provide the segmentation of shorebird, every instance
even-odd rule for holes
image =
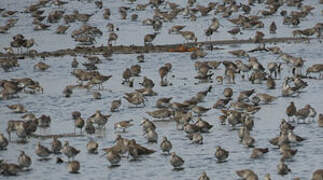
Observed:
[[[242,145],[243,144],[247,147],[254,147],[255,139],[249,135],[247,134],[243,137],[242,141]]]
[[[197,42],[197,37],[196,37],[194,32],[190,31],[179,31],[179,34],[183,35],[182,36],[187,42],[191,40],[192,41]]]
[[[200,116],[205,113],[209,111],[211,108],[207,108],[200,106],[194,106],[192,109],[192,111],[198,115],[199,116]]]
[[[78,161],[74,160],[69,162],[68,163],[68,167],[67,167],[69,172],[72,173],[78,173],[80,169],[80,163]]]
[[[235,35],[239,34],[238,33],[242,34],[239,27],[235,28],[234,28],[228,31],[227,32],[232,35],[233,35],[233,39],[236,39]]]
[[[7,176],[16,176],[20,171],[21,173],[22,168],[18,165],[13,163],[9,163],[3,162],[1,161],[0,165],[1,173],[2,175]]]
[[[134,120],[132,119],[129,120],[123,121],[118,122],[114,124],[114,128],[116,131],[117,128],[121,128],[123,131],[124,133],[126,129],[134,125],[135,124],[130,123]]]
[[[105,126],[108,121],[108,119],[112,116],[110,115],[103,115],[100,110],[97,110],[95,114],[94,114],[88,118],[90,122],[91,120],[92,122],[97,124],[99,128],[105,128]]]
[[[144,147],[136,143],[135,139],[130,140],[127,144],[127,146],[129,154],[130,155],[136,160],[140,155],[148,155],[154,153],[155,151]]]
[[[277,27],[274,21],[270,24],[269,30],[270,34],[276,34]]]
[[[85,130],[87,134],[94,134],[96,130],[93,124],[93,122],[89,121],[86,123]]]
[[[144,97],[141,93],[137,92],[133,93],[135,94],[131,94],[131,95],[126,93],[125,95],[127,95],[122,97],[125,98],[129,103],[133,104],[137,107],[138,105],[143,104],[144,107],[145,105],[145,101]]]
[[[294,134],[293,131],[294,130],[288,130],[288,141],[292,143],[296,143],[306,140],[305,138],[299,136]]]
[[[238,135],[240,139],[240,142],[242,142],[242,141],[245,135],[246,136],[250,136],[250,131],[247,127],[243,126],[239,129]]]
[[[219,162],[223,162],[224,161],[228,158],[229,154],[229,152],[219,146],[217,146],[216,149],[215,156]]]
[[[230,88],[225,88],[223,92],[223,95],[227,98],[231,98],[233,94],[233,90]]]
[[[144,44],[147,45],[152,43],[152,42],[156,37],[158,33],[154,33],[152,34],[146,34],[144,37]]]
[[[112,45],[112,41],[115,41],[115,44],[118,38],[118,35],[116,33],[112,32],[110,32],[108,40],[108,44],[111,45]]]
[[[184,132],[188,133],[186,134],[196,133],[200,131],[200,129],[197,125],[188,123],[189,122],[185,122],[183,126],[184,126]]]
[[[322,76],[323,68],[323,64],[315,64],[311,66],[306,70],[306,76],[307,76],[311,73],[317,73],[319,74],[318,79],[323,79],[323,74]]]
[[[171,154],[170,160],[170,164],[176,169],[180,168],[184,163],[185,161],[179,156],[175,154],[177,153],[173,152]]]
[[[18,162],[20,167],[23,168],[29,168],[31,166],[32,162],[31,158],[27,155],[26,155],[24,151],[21,151],[21,152],[18,158]]]
[[[146,113],[154,118],[162,119],[169,118],[173,115],[173,112],[167,109],[166,109],[162,108],[164,109],[160,109],[150,112],[146,112]]]
[[[289,121],[292,116],[292,119],[294,115],[295,116],[297,111],[296,107],[293,101],[289,103],[291,104],[286,108],[286,113],[288,117]]]
[[[185,135],[191,140],[193,144],[203,144],[203,136],[199,133],[192,133]]]
[[[14,112],[17,113],[23,113],[27,112],[27,111],[22,104],[14,104],[12,105],[8,105],[6,106]]]
[[[322,180],[323,178],[323,169],[318,169],[314,171],[312,175],[312,180]]]
[[[33,66],[34,70],[45,71],[49,68],[50,68],[50,65],[45,64],[47,63],[40,62],[38,63]]]
[[[210,180],[210,179],[207,175],[205,171],[203,171],[201,176],[200,176],[198,180]]]
[[[65,154],[64,155],[68,157],[68,159],[72,158],[73,159],[76,155],[80,153],[80,150],[78,150],[75,148],[71,146],[70,146],[68,141],[66,141],[65,140],[64,145],[61,151],[63,151],[61,152]]]
[[[120,154],[113,151],[109,151],[107,154],[107,160],[110,162],[111,166],[117,166],[121,160],[121,156],[119,155]]]
[[[264,104],[268,104],[272,102],[278,98],[265,93],[259,93],[255,95],[260,98],[260,99]]]
[[[305,121],[308,117],[310,113],[310,107],[312,107],[308,104],[303,108],[298,110],[295,115],[297,119],[298,122],[298,124],[300,119],[303,120],[304,123]]]
[[[280,160],[282,161],[293,158],[296,154],[297,153],[297,149],[293,150],[294,149],[281,149],[281,152],[282,156]]]
[[[263,154],[267,153],[269,151],[268,148],[254,148],[250,157],[253,158],[259,158],[263,156]]]
[[[98,143],[93,140],[90,140],[87,144],[86,146],[87,148],[88,153],[95,154],[99,153],[98,152],[97,149],[98,151],[98,145],[99,147]]]
[[[172,148],[172,143],[167,139],[168,138],[164,136],[160,145],[160,147],[162,151],[163,152],[167,152],[169,155],[169,151],[170,152]]]
[[[158,135],[154,128],[148,128],[147,127],[145,136],[147,139],[147,141],[153,143],[157,143],[158,139]]]
[[[119,100],[113,100],[111,103],[110,111],[113,112],[114,112],[118,111],[121,105],[121,99],[117,99]]]
[[[201,132],[209,132],[209,130],[214,126],[208,123],[208,122],[203,120],[199,117],[198,116],[197,120],[194,125],[195,125],[199,128]]]
[[[214,109],[222,109],[226,108],[226,106],[230,101],[232,99],[218,99],[217,101],[213,106]]]
[[[9,143],[6,137],[1,133],[0,134],[0,150],[6,150],[6,146],[7,147]]]
[[[241,170],[237,170],[236,173],[238,176],[246,180],[258,180],[258,177],[252,170],[248,169],[243,169]]]
[[[57,34],[65,34],[65,33],[70,26],[67,26],[62,25],[58,26],[55,32]]]
[[[156,101],[156,107],[159,108],[168,108],[170,104],[170,102],[172,99],[172,97],[168,97],[170,98],[161,98]]]
[[[101,93],[99,92],[94,92],[92,93],[93,99],[101,99]]]
[[[51,151],[55,154],[59,154],[61,153],[62,145],[61,141],[58,140],[57,136],[55,136],[54,135],[53,140],[51,144]]]
[[[144,132],[146,132],[148,128],[152,129],[156,129],[156,127],[154,123],[148,119],[146,118],[144,118],[141,123],[140,125],[143,127]]]
[[[79,117],[75,119],[74,122],[74,133],[76,133],[76,128],[79,128],[80,130],[81,135],[82,133],[82,128],[84,127],[85,123],[84,119],[81,117]]]
[[[319,114],[317,122],[318,122],[318,126],[321,127],[323,127],[323,114]]]
[[[72,69],[73,68],[77,68],[79,64],[76,58],[73,58],[73,60],[71,64]]]
[[[271,78],[273,77],[269,76],[267,79],[266,84],[267,88],[270,89],[275,89],[276,85],[275,80]]]
[[[169,34],[174,33],[178,34],[182,29],[186,27],[185,25],[175,25],[171,27],[168,31]]]
[[[287,174],[291,171],[287,165],[287,163],[286,165],[283,161],[279,161],[281,162],[277,165],[277,170],[279,175],[286,175]]]
[[[38,156],[42,159],[40,160],[48,158],[52,153],[52,151],[51,151],[46,147],[41,145],[40,142],[38,142],[36,148],[35,152],[37,156]]]

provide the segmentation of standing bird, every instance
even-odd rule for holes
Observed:
[[[98,143],[93,140],[90,140],[87,144],[86,146],[87,148],[88,153],[95,154],[99,153],[98,152],[97,149],[98,151],[98,145],[99,147]]]
[[[270,34],[275,34],[277,29],[277,27],[274,21],[273,21],[270,26],[270,30],[269,28]]]
[[[0,135],[0,150],[6,150],[6,146],[7,147],[9,143],[8,144],[8,140],[1,132]]]
[[[73,68],[77,68],[79,64],[76,58],[73,58],[73,60],[71,64],[72,69]]]
[[[113,151],[109,151],[107,154],[107,158],[111,165],[112,166],[117,166],[121,159],[121,157],[118,153]]]
[[[114,129],[120,128],[124,130],[122,131],[125,132],[126,128],[127,128],[134,125],[135,124],[130,123],[134,120],[132,119],[124,121],[122,121],[118,122],[114,124]]]
[[[78,154],[80,153],[80,150],[75,149],[74,147],[70,146],[68,141],[65,141],[64,144],[62,151],[62,153],[68,157],[68,159],[73,158]]]
[[[119,111],[117,110],[120,108],[121,104],[121,99],[117,100],[113,100],[111,103],[110,111],[113,112]]]
[[[171,154],[170,164],[176,169],[181,167],[184,163],[185,161],[179,156],[175,154],[177,153],[173,152]]]
[[[152,34],[148,34],[144,36],[144,43],[145,45],[150,44],[152,44],[152,42],[156,37],[158,33],[154,33]]]
[[[82,129],[84,126],[85,122],[83,118],[81,117],[79,117],[75,119],[74,122],[74,135],[76,132],[76,128],[79,128],[80,130],[81,135],[82,133]]]
[[[277,165],[277,170],[279,175],[286,175],[287,174],[291,171],[287,165],[287,163],[286,165],[283,161],[279,161],[281,162]]]
[[[319,114],[318,121],[318,125],[319,127],[323,127],[323,114]],[[0,140],[0,142],[1,142],[1,141]],[[0,147],[1,147],[1,146],[0,145]]]
[[[167,152],[169,155],[169,153],[172,148],[172,143],[167,139],[168,138],[164,136],[160,145],[160,147],[162,151],[163,152]]]
[[[224,149],[223,149],[219,146],[217,146],[216,149],[215,156],[219,162],[223,162],[224,161],[228,158],[229,154],[229,152]]]
[[[201,176],[200,176],[198,180],[210,180],[210,179],[207,175],[205,171],[203,171]]]
[[[68,163],[68,171],[71,173],[78,173],[80,168],[80,163],[78,161],[74,160],[69,162]]]
[[[14,104],[12,105],[7,105],[7,107],[13,111],[15,113],[23,113],[27,112],[27,111],[22,104]]]
[[[290,118],[294,118],[292,117],[295,116],[297,111],[296,107],[293,101],[289,103],[291,104],[286,108],[286,113],[288,117],[288,118],[290,122]]]
[[[21,151],[21,152],[18,158],[18,162],[20,167],[23,168],[29,168],[31,166],[32,162],[31,158],[27,155],[26,155],[24,151]]]
[[[57,136],[55,136],[54,135],[53,140],[51,144],[51,151],[55,154],[59,154],[61,153],[62,145],[61,141],[58,140]]]
[[[110,32],[108,40],[108,44],[111,45],[112,45],[112,41],[114,41],[116,43],[117,38],[118,40],[118,35],[116,33],[112,32]]]
[[[186,42],[187,40],[187,42],[191,40],[192,41],[197,42],[197,37],[196,37],[194,32],[188,31],[179,31],[179,32],[185,40]]]
[[[46,147],[41,145],[40,142],[38,142],[36,148],[35,152],[37,156],[38,156],[43,159],[45,159],[49,157],[52,153],[52,151],[51,151]]]

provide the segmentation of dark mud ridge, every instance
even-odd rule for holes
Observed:
[[[8,54],[0,53],[0,57],[16,56],[25,57],[25,56],[30,57],[48,57],[53,56],[55,57],[68,55],[75,56],[80,54],[87,55],[101,55],[113,53],[116,54],[132,54],[151,53],[174,52],[191,52],[195,50],[198,45],[210,45],[214,46],[219,45],[226,45],[243,44],[256,43],[251,39],[246,40],[226,40],[208,41],[191,43],[179,44],[154,45],[137,46],[135,45],[126,46],[122,45],[116,46],[102,46],[98,47],[92,46],[78,46],[73,49],[69,48],[67,49],[63,49],[49,52],[43,51],[45,52],[34,52],[19,54]],[[281,37],[279,38],[275,38],[263,39],[263,43],[291,43],[289,42],[299,43],[316,39],[319,38],[311,38],[295,37],[297,38],[289,37]],[[213,50],[220,49],[218,48],[213,48]]]

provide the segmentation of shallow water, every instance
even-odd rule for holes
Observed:
[[[20,173],[17,177],[6,177],[0,176],[0,179],[69,179],[73,178],[94,179],[197,179],[204,170],[211,179],[237,179],[235,171],[240,169],[251,168],[262,179],[266,173],[270,173],[273,179],[291,179],[296,176],[308,180],[314,170],[323,167],[322,154],[323,128],[319,128],[316,123],[296,126],[295,133],[308,139],[295,147],[299,150],[291,162],[286,162],[293,171],[285,176],[278,175],[276,167],[279,162],[280,156],[278,149],[270,144],[267,140],[279,135],[279,123],[282,118],[286,118],[285,109],[290,101],[294,101],[298,109],[310,103],[318,112],[322,112],[322,105],[323,81],[315,80],[306,80],[309,85],[298,98],[280,98],[271,104],[262,106],[261,110],[256,114],[255,127],[251,134],[256,140],[255,147],[269,147],[269,152],[261,159],[253,160],[249,158],[252,151],[239,143],[237,132],[227,125],[220,125],[218,118],[220,111],[212,109],[201,118],[214,125],[210,132],[204,135],[204,145],[194,145],[186,138],[184,132],[176,130],[174,122],[156,122],[159,139],[158,144],[148,144],[142,134],[142,130],[139,125],[144,116],[152,119],[144,112],[155,110],[154,106],[157,99],[161,97],[173,97],[173,101],[180,102],[189,98],[199,91],[204,90],[211,84],[215,87],[200,106],[211,107],[219,98],[223,98],[223,89],[230,86],[234,91],[234,99],[243,90],[255,88],[257,93],[268,93],[276,96],[280,96],[281,81],[276,81],[277,89],[273,90],[267,90],[265,84],[254,85],[237,77],[237,84],[230,84],[218,85],[211,83],[200,84],[196,85],[194,63],[188,53],[162,53],[160,54],[145,54],[145,63],[141,64],[142,70],[141,76],[135,78],[135,88],[140,88],[139,84],[146,75],[156,83],[154,89],[159,95],[154,97],[149,97],[145,108],[131,108],[130,104],[123,99],[120,112],[113,113],[107,124],[104,137],[93,137],[61,138],[82,151],[76,158],[81,164],[80,174],[70,175],[66,168],[66,164],[59,165],[55,164],[55,155],[48,162],[38,161],[34,151],[38,139],[29,139],[29,144],[9,144],[8,151],[0,151],[0,159],[5,159],[9,162],[16,162],[19,150],[23,150],[33,158],[32,171]],[[39,62],[40,58],[19,60],[20,66],[15,71],[6,73],[0,70],[0,79],[6,79],[28,77],[40,82],[44,89],[44,94],[29,95],[20,93],[20,99],[0,100],[0,117],[1,121],[0,132],[5,132],[7,121],[11,119],[17,120],[22,115],[12,113],[5,105],[20,103],[37,116],[44,114],[51,116],[52,120],[51,127],[44,132],[48,134],[72,133],[74,124],[70,113],[74,111],[80,111],[83,118],[87,118],[97,110],[101,110],[105,114],[109,113],[110,104],[112,100],[121,98],[125,92],[133,92],[132,88],[121,85],[122,73],[124,69],[132,65],[137,64],[136,55],[120,55],[113,55],[113,61],[105,61],[97,66],[101,74],[114,76],[104,84],[104,90],[100,91],[102,95],[102,100],[92,100],[92,93],[85,90],[75,90],[71,98],[64,98],[62,92],[66,85],[75,84],[77,79],[69,74],[72,70],[70,65],[73,58],[69,56],[54,58],[46,58],[45,63],[51,66],[46,72],[33,71],[33,65]],[[134,126],[129,128],[126,133],[120,133],[125,138],[135,138],[138,143],[157,151],[152,155],[141,157],[139,161],[130,161],[125,158],[120,162],[121,166],[109,169],[109,163],[102,154],[96,155],[91,155],[86,152],[86,144],[90,138],[94,138],[99,144],[99,149],[112,146],[116,134],[121,132],[114,132],[113,125],[117,121],[134,119]],[[138,22],[121,21],[116,9],[111,8],[129,4],[122,1],[104,1],[104,7],[110,7],[113,15],[109,21],[102,20],[102,11],[92,17],[89,24],[98,26],[104,33],[96,45],[106,44],[108,33],[104,27],[109,22],[117,24],[120,28],[117,44],[143,44],[143,35],[152,31],[152,27],[142,27],[141,22],[144,18],[151,17],[153,10],[149,8],[143,12],[139,12],[139,18]],[[8,34],[0,35],[0,48],[9,46],[12,35],[21,32],[28,38],[33,37],[39,45],[36,49],[42,51],[76,46],[70,37],[70,33],[81,25],[76,23],[68,30],[67,35],[60,36],[52,33],[58,24],[54,24],[50,30],[38,33],[34,32],[29,24],[32,20],[28,14],[19,14],[20,21]],[[306,67],[316,63],[322,63],[322,44],[315,39],[309,44],[279,44],[282,50],[294,56],[300,56],[306,60]],[[203,32],[195,24],[179,18],[173,23],[164,23],[161,34],[154,40],[156,44],[176,43],[184,41],[180,36],[167,34],[168,28],[175,24],[187,24],[187,29],[193,28],[200,40],[204,39]],[[185,160],[184,171],[174,171],[169,163],[169,156],[161,155],[159,144],[162,136],[167,136],[173,145],[173,150]],[[237,47],[221,46],[222,50],[213,51],[200,61],[215,60],[238,60],[226,51],[240,49],[248,50],[257,47],[254,45],[242,45]],[[172,63],[173,69],[167,78],[174,86],[160,87],[158,70],[164,63]],[[81,7],[80,13],[88,13],[96,10],[94,4],[72,1],[64,8],[69,14],[74,10],[69,7]],[[230,152],[229,159],[224,163],[217,163],[214,155],[215,148],[219,145]],[[323,17],[318,15],[322,8],[320,4],[313,12],[314,16],[309,16],[310,20],[301,22],[300,28],[310,27]],[[220,19],[224,26],[221,30],[212,37],[215,39],[231,39],[225,31],[233,27],[226,19]],[[264,66],[278,57],[270,53],[257,52],[249,54],[257,57]],[[16,8],[20,10],[32,1],[24,1],[20,3],[16,0],[9,3],[0,2],[10,9]],[[279,26],[277,37],[283,37],[290,36],[293,28],[285,26]],[[205,27],[212,17],[208,16],[197,20],[201,26]],[[244,31],[244,35],[237,38],[246,39],[254,35],[254,31]],[[280,15],[263,19],[264,22],[270,22],[274,19],[281,23]],[[219,70],[215,70],[215,76],[223,74],[224,67],[222,64]],[[51,140],[41,140],[41,144],[49,147]],[[284,66],[283,76],[288,75],[288,67]],[[78,62],[87,62],[83,57],[77,56]],[[315,4],[316,1],[305,1],[309,4]],[[0,24],[3,24],[5,19],[1,17]],[[266,31],[266,37],[272,36]],[[267,31],[270,24],[266,24]]]

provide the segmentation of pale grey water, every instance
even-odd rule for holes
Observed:
[[[296,176],[309,180],[314,169],[323,168],[323,128],[319,128],[316,123],[296,126],[295,133],[308,139],[296,147],[298,152],[291,162],[286,162],[293,172],[285,176],[279,176],[276,169],[280,156],[278,149],[270,144],[267,140],[279,135],[279,125],[281,118],[285,118],[285,109],[290,101],[294,101],[298,109],[310,103],[317,111],[322,113],[322,105],[323,81],[315,80],[306,80],[310,86],[297,98],[280,98],[272,104],[263,106],[261,110],[256,114],[255,128],[251,133],[256,140],[255,147],[267,147],[271,150],[261,159],[253,160],[249,158],[252,150],[244,147],[239,142],[236,131],[232,131],[228,125],[224,126],[220,125],[217,118],[221,112],[213,109],[202,118],[214,125],[209,134],[204,134],[204,145],[194,145],[186,138],[184,131],[176,131],[174,122],[162,123],[157,123],[157,132],[159,136],[159,144],[148,144],[143,136],[139,124],[143,117],[149,116],[144,112],[154,110],[155,101],[161,97],[173,97],[175,101],[182,101],[188,99],[200,90],[205,90],[210,84],[194,85],[195,79],[194,61],[190,60],[190,53],[163,53],[159,54],[145,54],[145,63],[141,64],[142,68],[141,77],[135,78],[135,88],[139,88],[144,75],[154,80],[156,85],[154,89],[159,96],[149,97],[145,108],[129,108],[129,104],[123,100],[123,104],[120,112],[113,113],[107,125],[105,138],[93,137],[99,144],[99,149],[112,146],[116,134],[112,127],[114,123],[123,120],[134,119],[134,126],[129,128],[127,133],[121,133],[124,137],[135,138],[137,142],[149,148],[157,150],[154,154],[142,157],[139,161],[129,161],[125,158],[120,162],[121,166],[114,168],[108,168],[109,163],[102,155],[91,155],[86,152],[86,145],[89,137],[71,138],[64,138],[60,140],[69,140],[71,145],[82,151],[76,158],[81,164],[80,174],[73,175],[69,174],[66,168],[66,164],[55,165],[55,156],[48,162],[37,161],[37,157],[34,152],[37,139],[30,139],[28,144],[10,144],[7,151],[0,151],[0,159],[5,159],[9,162],[16,162],[19,150],[23,150],[33,158],[32,171],[20,173],[18,177],[6,177],[0,176],[0,179],[130,179],[197,179],[204,170],[211,179],[238,179],[234,171],[241,169],[249,168],[255,171],[261,180],[266,173],[271,173],[272,179],[291,179]],[[110,101],[122,97],[125,92],[130,92],[134,90],[120,84],[123,70],[127,67],[137,64],[136,55],[113,55],[113,61],[104,61],[98,66],[100,73],[113,76],[108,82],[104,83],[105,90],[101,91],[102,100],[92,100],[91,92],[83,90],[75,90],[71,98],[64,98],[62,94],[63,88],[67,85],[76,83],[76,78],[70,75],[71,69],[70,64],[73,58],[68,56],[55,58],[48,58],[44,61],[52,67],[45,72],[33,71],[33,67],[40,59],[19,60],[20,66],[16,71],[6,73],[0,70],[0,79],[5,79],[29,77],[40,82],[44,89],[44,94],[29,95],[21,94],[19,99],[0,101],[0,132],[5,132],[6,122],[11,119],[19,119],[20,114],[12,114],[6,105],[18,103],[24,104],[27,110],[39,116],[43,114],[50,115],[52,119],[51,127],[45,132],[50,134],[73,132],[73,121],[71,117],[71,112],[76,110],[81,111],[83,118],[87,118],[99,108],[104,114],[109,113]],[[108,34],[104,27],[109,21],[118,24],[120,28],[118,44],[143,44],[143,35],[152,31],[151,27],[141,27],[141,21],[145,18],[151,17],[152,10],[148,7],[146,12],[140,12],[138,22],[121,21],[117,9],[111,8],[129,4],[121,1],[104,1],[104,7],[110,7],[114,13],[110,21],[102,20],[102,13],[97,13],[90,21],[90,25],[97,25],[105,33],[98,41],[98,45],[106,43]],[[19,14],[20,19],[24,17],[26,21],[20,20],[17,25],[7,34],[0,34],[0,48],[8,46],[12,35],[22,31],[27,38],[34,37],[40,46],[35,49],[42,50],[58,49],[66,47],[74,47],[75,43],[70,38],[70,33],[81,25],[74,25],[68,30],[67,35],[59,36],[53,33],[54,28],[44,32],[36,33],[32,31],[31,20],[28,14]],[[322,44],[315,40],[308,44],[278,44],[282,50],[295,56],[300,56],[306,60],[306,67],[316,63],[322,63]],[[201,105],[207,107],[212,106],[218,98],[222,98],[223,89],[227,87],[233,88],[236,97],[239,91],[254,88],[259,93],[265,92],[276,96],[280,95],[281,80],[276,82],[278,86],[276,90],[267,90],[264,85],[253,85],[245,81],[239,81],[234,85],[215,85],[212,91]],[[154,44],[178,43],[183,41],[180,36],[167,34],[168,29],[171,25],[184,23],[191,27],[200,40],[204,40],[203,31],[190,22],[179,18],[173,23],[165,23],[160,36],[155,39]],[[166,136],[173,144],[173,150],[185,160],[184,171],[173,171],[168,156],[161,155],[159,145],[162,136]],[[253,49],[255,45],[243,45],[238,47],[222,46],[223,50],[209,52],[206,58],[200,60],[237,60],[226,51],[237,49]],[[170,74],[176,77],[168,79],[175,85],[166,87],[159,87],[159,79],[158,68],[168,62],[173,64],[173,70]],[[231,152],[227,162],[218,164],[214,156],[215,148],[219,145]],[[323,18],[319,14],[323,5],[317,5],[313,16],[308,16],[309,21],[302,21],[300,28],[310,27]],[[225,31],[233,26],[226,20],[219,20],[225,27],[213,36],[213,39],[231,39]],[[96,10],[93,4],[83,4],[76,1],[72,1],[67,7],[77,7],[81,8],[80,12],[92,12]],[[264,66],[278,56],[270,53],[250,53],[259,59]],[[8,2],[1,1],[0,4],[11,9],[15,8],[22,10],[29,2],[12,1]],[[276,36],[290,36],[293,29],[282,25]],[[196,20],[205,28],[212,16],[207,16]],[[246,39],[253,35],[255,31],[244,31],[244,35],[237,38]],[[283,21],[279,15],[263,19],[264,22],[270,22],[275,18],[279,22]],[[220,69],[216,71],[215,75],[222,75],[224,68],[221,64]],[[51,140],[44,140],[40,143],[49,147]],[[317,4],[317,1],[304,1],[308,4]],[[80,61],[85,62],[84,57],[76,57]],[[268,32],[268,24],[266,24],[266,35],[270,36]],[[0,24],[4,23],[5,19],[0,17]],[[284,65],[284,75],[287,75],[287,69]],[[65,8],[69,14],[74,10]]]

